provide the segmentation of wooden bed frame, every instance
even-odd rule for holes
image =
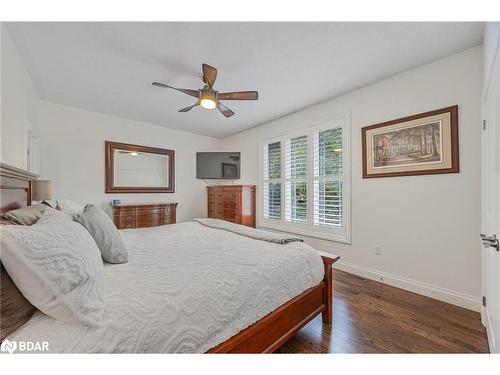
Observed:
[[[306,291],[289,301],[258,321],[229,339],[208,351],[208,353],[272,353],[282,345],[311,320],[321,313],[324,324],[332,324],[333,304],[333,271],[332,264],[338,260],[339,256],[321,253],[324,265],[325,273],[323,281],[318,285]]]
[[[10,166],[4,163],[0,163],[0,213],[3,213],[7,211],[26,206],[31,204],[31,182],[37,179],[38,175],[31,173],[15,167]]]
[[[309,289],[281,306],[266,316],[229,339],[208,351],[208,353],[269,353],[275,351],[305,325],[321,313],[324,324],[332,324],[333,302],[333,270],[332,266],[340,257],[325,253],[320,253],[323,260],[325,275],[321,283]],[[31,204],[31,183],[39,176],[0,162],[0,212],[4,212]]]

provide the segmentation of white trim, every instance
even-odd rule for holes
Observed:
[[[350,238],[346,239],[345,237],[332,234],[327,234],[323,232],[311,232],[309,229],[301,230],[296,227],[302,225],[294,223],[289,226],[283,225],[280,223],[277,225],[272,222],[274,221],[278,222],[278,220],[268,219],[263,219],[257,227],[260,229],[276,231],[283,233],[283,232],[293,234],[295,234],[311,238],[315,238],[330,241],[351,245]]]
[[[481,314],[483,323],[486,329],[488,342],[490,353],[495,353],[496,348],[494,334],[492,328],[491,317],[487,308],[483,308]]]
[[[492,60],[488,61],[488,56],[484,56],[485,60],[485,74],[483,86],[483,100],[487,97],[489,90],[492,77],[495,65],[497,63],[498,51],[500,48],[500,22],[490,22],[486,24],[483,44],[485,49],[489,47],[490,38],[493,45],[491,49],[492,56]]]
[[[458,306],[475,311],[480,312],[482,307],[481,299],[477,297],[443,288],[437,286],[406,278],[401,276],[388,273],[370,268],[348,263],[341,260],[334,264],[334,268],[386,284],[410,291],[419,294]]]

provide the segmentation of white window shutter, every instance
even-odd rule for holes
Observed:
[[[313,220],[314,226],[333,227],[343,227],[343,200],[342,167],[343,163],[342,158],[342,128],[336,128],[314,132],[313,149],[314,160],[313,165],[314,174],[313,179],[313,197],[314,201],[313,208]]]
[[[281,141],[274,142],[264,145],[263,152],[263,173],[264,177],[263,196],[263,216],[267,219],[281,219]]]
[[[285,221],[295,223],[307,224],[308,220],[307,182],[308,174],[308,138],[305,134],[297,137],[287,139],[285,142]]]

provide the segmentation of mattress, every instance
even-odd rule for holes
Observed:
[[[120,232],[129,251],[129,261],[125,264],[105,264],[104,270],[106,301],[103,326],[91,328],[87,326],[64,323],[38,312],[21,328],[8,337],[12,341],[47,341],[51,353],[73,352],[80,353],[203,353],[223,342],[306,290],[320,283],[324,274],[324,267],[320,256],[316,250],[301,242],[294,242],[284,245],[257,240],[226,231],[207,227],[195,222],[149,228],[124,230]]]

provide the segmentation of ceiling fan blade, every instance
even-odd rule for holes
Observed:
[[[176,90],[191,96],[198,98],[199,95],[198,90],[186,89],[180,88],[176,88],[162,83],[156,82],[151,83],[155,86],[164,88],[168,88]]]
[[[221,100],[257,100],[258,98],[258,92],[256,91],[243,91],[239,92],[235,92],[219,93],[218,95],[218,99]]]
[[[197,103],[191,106],[180,109],[179,112],[187,112],[191,110],[193,108],[199,104]]]
[[[235,114],[234,113],[234,112],[227,107],[223,104],[219,102],[217,102],[217,107],[222,114],[226,117],[230,117]]]
[[[203,77],[203,81],[209,86],[210,90],[213,86],[217,76],[217,69],[207,64],[203,63],[202,65]]]

